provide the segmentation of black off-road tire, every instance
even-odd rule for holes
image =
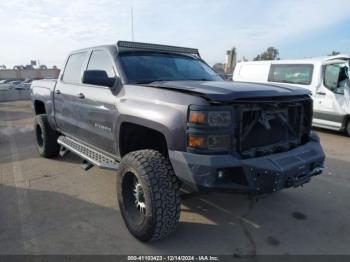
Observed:
[[[46,158],[50,158],[54,157],[58,155],[60,150],[60,146],[57,142],[58,137],[58,133],[50,127],[50,126],[48,122],[46,114],[36,115],[34,122],[34,129],[37,142],[37,148],[40,155]]]
[[[124,156],[121,162],[117,178],[117,194],[119,206],[122,216],[127,227],[131,234],[136,238],[144,242],[159,240],[167,236],[176,229],[180,216],[180,206],[179,183],[171,165],[169,160],[157,151],[153,150],[138,150],[130,153]],[[136,198],[134,194],[135,191],[130,191],[130,187],[135,186],[135,180],[142,185],[143,195],[145,210],[139,210],[135,204]]]

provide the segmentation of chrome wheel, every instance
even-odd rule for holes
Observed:
[[[141,212],[145,214],[146,210],[146,204],[145,202],[143,189],[141,184],[137,179],[136,181],[133,192],[134,193],[135,201],[136,208]]]
[[[121,214],[130,233],[136,238],[145,242],[158,240],[167,236],[174,231],[178,223],[180,216],[180,197],[178,191],[178,180],[172,168],[170,161],[157,151],[147,149],[131,152],[123,157],[118,171],[117,180],[117,194],[118,202]]]
[[[125,202],[125,208],[128,214],[130,220],[136,225],[142,224],[145,219],[146,215],[146,204],[145,195],[141,181],[138,177],[133,170],[129,170],[124,176],[122,184],[122,190],[123,198]]]

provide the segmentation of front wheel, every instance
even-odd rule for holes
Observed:
[[[145,242],[158,240],[167,236],[176,229],[180,216],[180,201],[178,181],[173,170],[169,160],[155,150],[141,150],[127,154],[122,159],[118,173],[117,182],[117,189],[118,201],[121,213],[127,228],[134,237]]]

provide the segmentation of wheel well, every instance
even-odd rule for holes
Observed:
[[[35,114],[37,115],[42,114],[46,114],[46,111],[44,102],[36,100],[34,102],[34,106]]]
[[[143,149],[153,149],[158,151],[162,154],[167,157],[168,153],[166,140],[163,134],[153,129],[149,128],[139,125],[131,123],[123,123],[120,128],[119,143],[120,155],[121,157],[130,152]]]

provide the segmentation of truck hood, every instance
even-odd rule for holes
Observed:
[[[305,95],[312,94],[306,89],[297,87],[293,87],[281,84],[265,84],[245,82],[213,81],[160,81],[158,82],[154,82],[145,86],[148,86],[169,89],[187,93],[197,94],[209,100],[217,102],[228,102],[244,98],[258,98],[265,97],[288,96]]]

